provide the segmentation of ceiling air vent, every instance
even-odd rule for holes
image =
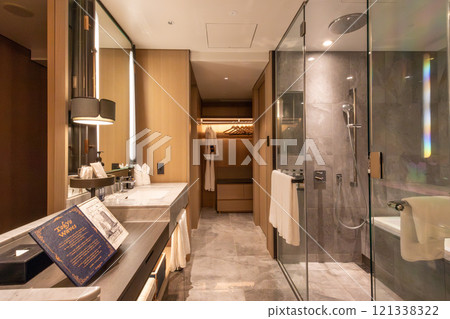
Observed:
[[[251,48],[252,44],[257,28],[257,24],[237,23],[207,23],[206,26],[207,42],[209,48]]]

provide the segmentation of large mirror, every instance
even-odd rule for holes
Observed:
[[[127,36],[116,24],[104,8],[97,2],[98,35],[99,54],[96,66],[98,77],[95,78],[100,82],[95,86],[99,89],[95,94],[101,99],[113,100],[116,104],[116,119],[114,125],[99,126],[99,139],[98,150],[103,152],[101,157],[107,171],[114,169],[113,164],[125,164],[130,163],[130,159],[127,156],[127,142],[130,136],[134,136],[135,132],[134,117],[134,95],[133,44]]]
[[[98,161],[100,157],[106,171],[111,171],[131,163],[130,158],[134,153],[134,143],[126,143],[135,133],[134,54],[134,46],[131,40],[100,1],[86,0],[71,1],[70,10],[70,38],[71,76],[72,86],[71,97],[92,97],[114,101],[116,106],[115,111],[115,122],[111,125],[80,125],[70,121],[69,130],[69,175],[76,175],[79,167]],[[69,188],[68,197],[77,196],[82,190]]]

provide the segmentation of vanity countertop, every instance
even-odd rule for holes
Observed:
[[[149,274],[169,238],[168,229],[168,223],[160,222],[153,223],[141,222],[124,222],[123,224],[129,233],[129,235],[113,257],[105,264],[102,270],[88,283],[88,287],[100,287],[100,300],[135,300],[146,280],[137,276],[149,277],[147,273],[142,273],[142,269],[147,267]],[[30,295],[25,289],[43,289],[39,300],[82,300],[86,289],[82,287],[77,288],[56,265],[52,265],[23,285],[16,285],[0,286],[0,300],[19,300],[21,295]],[[16,242],[0,248],[0,251],[8,249],[17,244],[30,244],[34,242],[30,236],[25,235]],[[53,291],[47,288],[67,288]],[[56,291],[60,296],[53,296]],[[36,297],[30,296],[34,301]],[[43,296],[44,291],[47,296]]]
[[[120,193],[116,193],[106,196],[104,203],[108,208],[113,207],[167,207],[173,204],[184,191],[187,187],[187,183],[154,183],[146,186],[138,186],[133,189]]]
[[[152,269],[169,239],[181,210],[186,207],[188,200],[188,188],[187,183],[155,183],[150,185],[137,187],[124,193],[118,193],[107,196],[104,203],[128,231],[129,235],[117,252],[105,266],[103,270],[87,286],[100,288],[100,300],[136,300]],[[91,295],[99,294],[99,290],[88,291],[84,288],[76,288],[58,267],[53,264],[24,285],[8,286],[0,286],[0,300],[33,300],[37,296],[27,292],[28,288],[41,289],[38,300],[79,300]],[[6,251],[18,244],[27,244],[34,243],[28,232],[55,216],[57,213],[26,225],[4,234],[0,235],[0,252]],[[61,288],[56,291],[49,288]]]

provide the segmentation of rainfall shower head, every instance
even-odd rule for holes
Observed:
[[[367,23],[367,15],[363,13],[353,13],[346,15],[342,16],[332,21],[328,28],[332,32],[339,35],[344,34],[350,33],[358,30],[364,27]]]

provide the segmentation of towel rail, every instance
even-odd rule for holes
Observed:
[[[398,211],[403,211],[405,207],[410,205],[405,201],[401,200],[392,200],[394,201],[389,201],[387,204],[389,207],[394,209]]]

